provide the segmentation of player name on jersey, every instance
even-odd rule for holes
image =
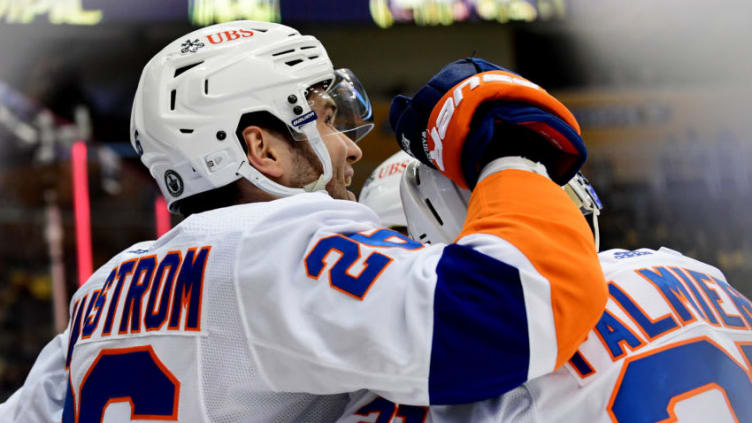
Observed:
[[[156,255],[147,255],[123,261],[112,269],[103,286],[88,293],[74,303],[68,356],[79,339],[88,339],[93,336],[102,338],[158,331],[201,331],[201,308],[204,274],[211,246],[189,248],[183,251],[171,251],[159,260]]]
[[[637,269],[634,272],[654,287],[671,312],[660,316],[652,316],[632,298],[624,287],[612,281],[608,283],[609,297],[624,313],[633,325],[629,325],[607,308],[594,329],[599,341],[609,354],[613,362],[625,357],[627,348],[631,351],[636,351],[648,345],[648,341],[653,341],[669,334],[680,328],[702,320],[715,327],[737,330],[745,330],[752,329],[752,303],[724,280],[712,276],[689,268],[670,266],[658,266],[650,268]],[[591,376],[596,371],[582,352],[578,351],[569,362],[582,379]],[[630,328],[637,326],[639,333]]]

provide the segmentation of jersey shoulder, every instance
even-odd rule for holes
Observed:
[[[119,263],[139,256],[151,250],[155,242],[154,240],[147,240],[138,242],[124,249],[115,255],[102,265],[96,269],[83,285],[74,293],[72,303],[78,298],[90,292],[94,289],[99,289],[106,279],[111,269]]]
[[[371,226],[378,221],[378,217],[367,207],[354,201],[338,200],[332,198],[324,192],[314,192],[301,194],[272,201],[242,204],[208,211],[192,215],[175,228],[185,231],[196,232],[238,231],[251,232],[257,229],[268,230],[277,228],[288,224],[313,227],[332,222],[342,222],[351,221],[368,222]]]
[[[691,257],[685,255],[678,251],[665,247],[661,247],[656,250],[648,248],[641,248],[632,250],[620,249],[611,249],[599,253],[599,258],[604,274],[608,280],[609,275],[620,271],[670,265],[683,267],[687,266],[700,269],[706,272],[716,275],[722,275],[722,272],[714,266]]]

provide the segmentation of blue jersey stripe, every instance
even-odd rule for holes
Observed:
[[[465,246],[449,245],[445,249],[437,267],[438,277],[434,301],[434,325],[429,380],[429,395],[431,404],[455,404],[477,401],[498,396],[520,385],[527,380],[529,360],[529,347],[526,314],[520,277],[517,269]]]

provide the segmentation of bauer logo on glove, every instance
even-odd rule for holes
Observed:
[[[473,188],[483,165],[498,157],[520,155],[543,163],[554,181],[563,185],[579,170],[586,158],[586,151],[577,121],[566,107],[537,85],[509,71],[481,59],[467,58],[450,64],[436,75],[411,99],[400,95],[393,100],[390,115],[390,122],[403,149],[421,161],[438,169],[463,188]]]
[[[493,82],[502,82],[508,84],[515,84],[529,87],[538,90],[543,90],[538,86],[531,82],[515,76],[504,74],[500,72],[495,73],[489,72],[467,78],[456,86],[451,92],[452,96],[446,95],[438,115],[434,118],[437,109],[435,107],[430,120],[429,127],[429,134],[434,147],[432,147],[429,141],[428,148],[429,156],[440,170],[444,171],[442,156],[442,145],[441,141],[445,138],[447,130],[457,108],[463,100],[463,90],[468,90],[475,100],[483,98],[478,95],[481,91],[488,91],[489,84],[493,85]],[[470,92],[481,86],[481,80],[484,85],[482,89],[475,92]],[[490,87],[492,93],[496,87]]]

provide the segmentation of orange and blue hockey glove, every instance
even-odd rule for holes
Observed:
[[[566,184],[584,164],[587,154],[577,121],[565,106],[539,86],[510,71],[479,58],[468,58],[453,62],[442,69],[412,98],[398,96],[393,99],[390,112],[390,122],[402,149],[422,162],[437,169],[462,188],[473,188],[484,165],[497,158],[508,156],[522,156],[543,164],[552,180],[560,185]]]

